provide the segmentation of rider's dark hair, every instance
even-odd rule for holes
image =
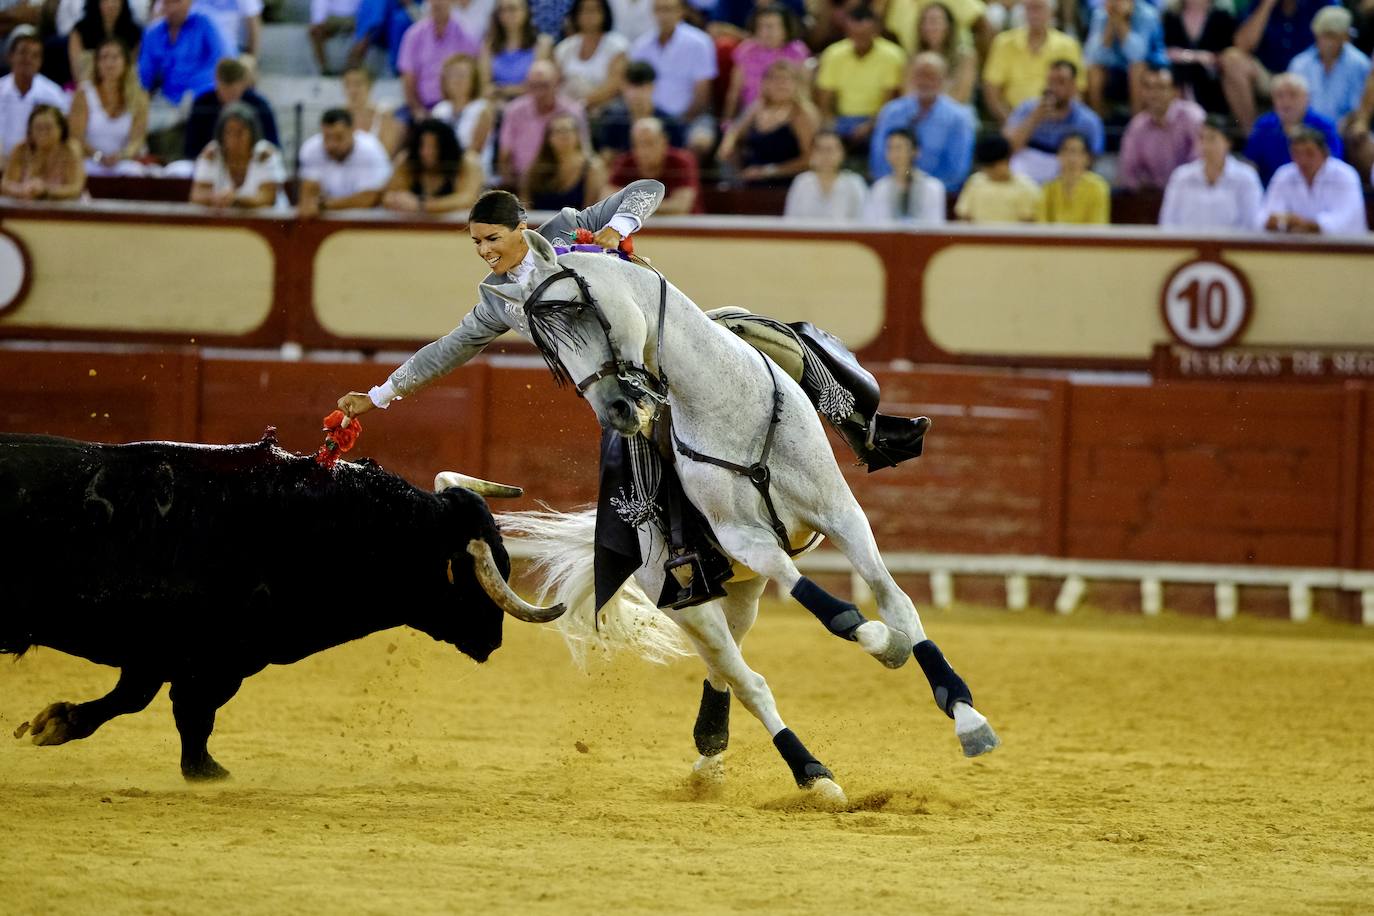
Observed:
[[[469,211],[469,223],[484,223],[504,226],[509,229],[516,229],[526,218],[525,210],[517,196],[505,190],[493,189],[482,194],[475,202]]]

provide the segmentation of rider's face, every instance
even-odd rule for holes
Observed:
[[[494,273],[506,273],[521,262],[528,250],[522,231],[526,227],[523,222],[514,230],[503,225],[474,222],[468,227],[479,258],[486,262]]]

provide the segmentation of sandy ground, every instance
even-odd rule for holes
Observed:
[[[1369,912],[1374,888],[1374,635],[1349,625],[1179,619],[970,611],[926,614],[929,629],[964,675],[1006,742],[993,756],[967,762],[914,664],[890,673],[791,607],[767,607],[745,650],[773,686],[784,716],[849,791],[849,812],[806,811],[761,727],[737,706],[727,785],[709,794],[689,789],[690,731],[702,672],[694,659],[659,668],[631,659],[584,674],[573,669],[556,635],[508,623],[506,646],[481,667],[412,631],[392,631],[253,678],[222,713],[210,749],[235,775],[215,787],[187,788],[177,770],[177,739],[164,692],[145,713],[113,721],[89,741],[40,749],[7,735],[51,700],[92,698],[114,684],[113,672],[43,649],[0,667],[1,912],[445,913],[742,912],[1006,913]]]

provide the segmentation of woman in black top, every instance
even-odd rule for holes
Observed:
[[[415,126],[405,150],[398,156],[391,181],[383,197],[383,206],[393,211],[419,213],[443,213],[470,207],[476,199],[481,186],[482,165],[475,155],[463,151],[451,127],[443,121],[428,118]]]
[[[1211,0],[1184,0],[1179,6],[1166,12],[1164,16],[1164,39],[1176,84],[1191,90],[1194,100],[1209,112],[1227,114],[1229,110],[1221,88],[1218,63],[1221,53],[1232,44],[1237,23],[1231,14],[1216,8]]]
[[[85,66],[84,59],[87,52],[93,52],[107,40],[113,38],[119,40],[128,50],[132,59],[137,61],[142,37],[142,29],[134,19],[127,0],[86,0],[84,16],[73,29],[68,38],[68,54],[70,70],[70,82],[80,82],[84,75]]]
[[[566,206],[580,211],[598,200],[606,182],[606,170],[598,158],[588,155],[584,147],[582,130],[577,118],[564,114],[549,119],[542,147],[524,177],[524,196],[535,210],[561,211]]]

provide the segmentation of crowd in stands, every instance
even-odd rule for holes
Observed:
[[[1374,166],[1373,0],[936,0],[358,0],[310,0],[307,37],[321,75],[340,80],[345,105],[328,110],[298,153],[298,215],[374,206],[411,214],[463,210],[488,186],[516,189],[537,209],[583,207],[638,178],[657,178],[668,187],[661,213],[703,213],[703,182],[786,191],[784,218],[839,223],[1109,223],[1113,190],[1162,192],[1161,226],[1336,234],[1365,232],[1365,187]],[[0,80],[0,150],[4,195],[25,199],[79,197],[87,175],[171,174],[191,178],[191,201],[210,207],[285,208],[291,187],[273,106],[256,88],[263,0],[0,0],[6,74]],[[392,109],[375,104],[368,60],[384,60],[404,99]],[[332,72],[328,44],[342,34],[347,48],[339,73]]]

